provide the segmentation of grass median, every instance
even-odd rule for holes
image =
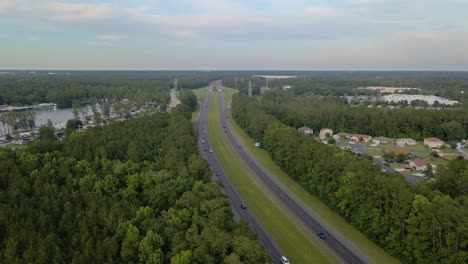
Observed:
[[[383,249],[374,243],[350,224],[343,218],[332,210],[315,196],[309,193],[299,184],[290,177],[272,160],[266,150],[254,147],[254,141],[233,121],[230,110],[228,116],[228,121],[231,126],[233,132],[238,139],[242,142],[243,146],[249,150],[258,161],[292,192],[308,206],[312,210],[319,215],[331,226],[344,237],[350,241],[366,255],[370,257],[374,263],[400,263],[400,261],[390,255]],[[233,94],[234,89],[225,88],[226,102],[231,100],[228,96]]]
[[[208,135],[214,151],[218,160],[237,190],[245,201],[249,210],[253,212],[282,250],[293,263],[337,263],[339,262],[334,255],[319,242],[310,231],[306,230],[297,220],[282,209],[262,183],[258,182],[247,167],[235,152],[230,144],[224,136],[219,121],[219,105],[217,92],[213,92],[208,115]]]

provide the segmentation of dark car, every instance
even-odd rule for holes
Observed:
[[[245,204],[246,203],[241,203],[241,207],[242,209],[246,209],[247,208]]]
[[[215,173],[217,177],[218,176],[221,174],[218,172]]]
[[[322,239],[326,239],[326,235],[322,232],[317,232],[316,234]]]
[[[205,148],[204,151],[207,151],[207,148]]]

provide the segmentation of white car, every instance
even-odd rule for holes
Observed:
[[[283,255],[280,259],[282,264],[290,264],[289,260],[284,256]]]

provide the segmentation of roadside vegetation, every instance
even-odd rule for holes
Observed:
[[[180,105],[168,113],[159,113],[101,127],[92,128],[82,133],[72,133],[63,140],[56,139],[51,128],[45,127],[40,128],[41,139],[30,143],[20,150],[0,149],[0,262],[11,263],[170,263],[177,264],[200,263],[267,263],[270,259],[244,221],[234,222],[229,201],[220,191],[216,183],[210,180],[211,173],[207,164],[197,153],[196,141],[190,121],[192,106]],[[186,98],[194,98],[193,92],[189,92]]]
[[[220,163],[237,190],[245,200],[248,210],[252,210],[255,215],[266,228],[279,246],[293,263],[337,263],[338,261],[317,239],[310,230],[300,225],[297,219],[288,214],[287,209],[280,204],[262,183],[255,179],[252,173],[236,154],[228,142],[224,137],[219,121],[219,109],[217,92],[213,92],[209,110],[207,128],[213,150]]]
[[[267,113],[262,108],[266,102],[257,98],[250,98],[242,94],[236,94],[233,98],[233,119],[255,140],[261,142],[272,158],[291,178],[299,183],[309,192],[315,195],[349,222],[390,253],[406,263],[464,263],[468,261],[468,213],[467,201],[468,179],[468,161],[458,158],[452,161],[446,166],[442,166],[434,177],[434,181],[413,186],[406,183],[401,175],[394,173],[384,173],[367,159],[357,157],[351,153],[319,143],[313,137],[307,136],[284,124],[274,116]]]

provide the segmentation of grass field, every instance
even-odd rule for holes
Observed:
[[[230,111],[228,120],[236,135],[263,166],[269,170],[273,174],[291,191],[300,199],[312,210],[322,217],[324,220],[344,237],[351,241],[365,254],[371,258],[374,263],[400,263],[399,260],[391,256],[384,250],[371,241],[364,235],[348,223],[340,216],[334,212],[316,197],[307,192],[303,187],[293,180],[275,164],[266,151],[262,149],[254,147],[254,141],[232,120]],[[234,89],[225,88],[225,95],[234,93],[232,92],[227,92]]]
[[[382,156],[380,155],[384,152],[383,151],[382,149],[371,148],[368,148],[364,149],[365,152],[372,156]]]
[[[223,136],[219,121],[218,98],[215,91],[211,101],[208,122],[208,134],[214,150],[218,159],[228,176],[247,204],[248,210],[252,210],[256,216],[266,228],[275,241],[293,263],[339,263],[338,259],[308,230],[298,221],[286,211],[287,210],[280,205],[265,186],[254,177],[252,173],[239,157],[235,153],[228,141]]]

